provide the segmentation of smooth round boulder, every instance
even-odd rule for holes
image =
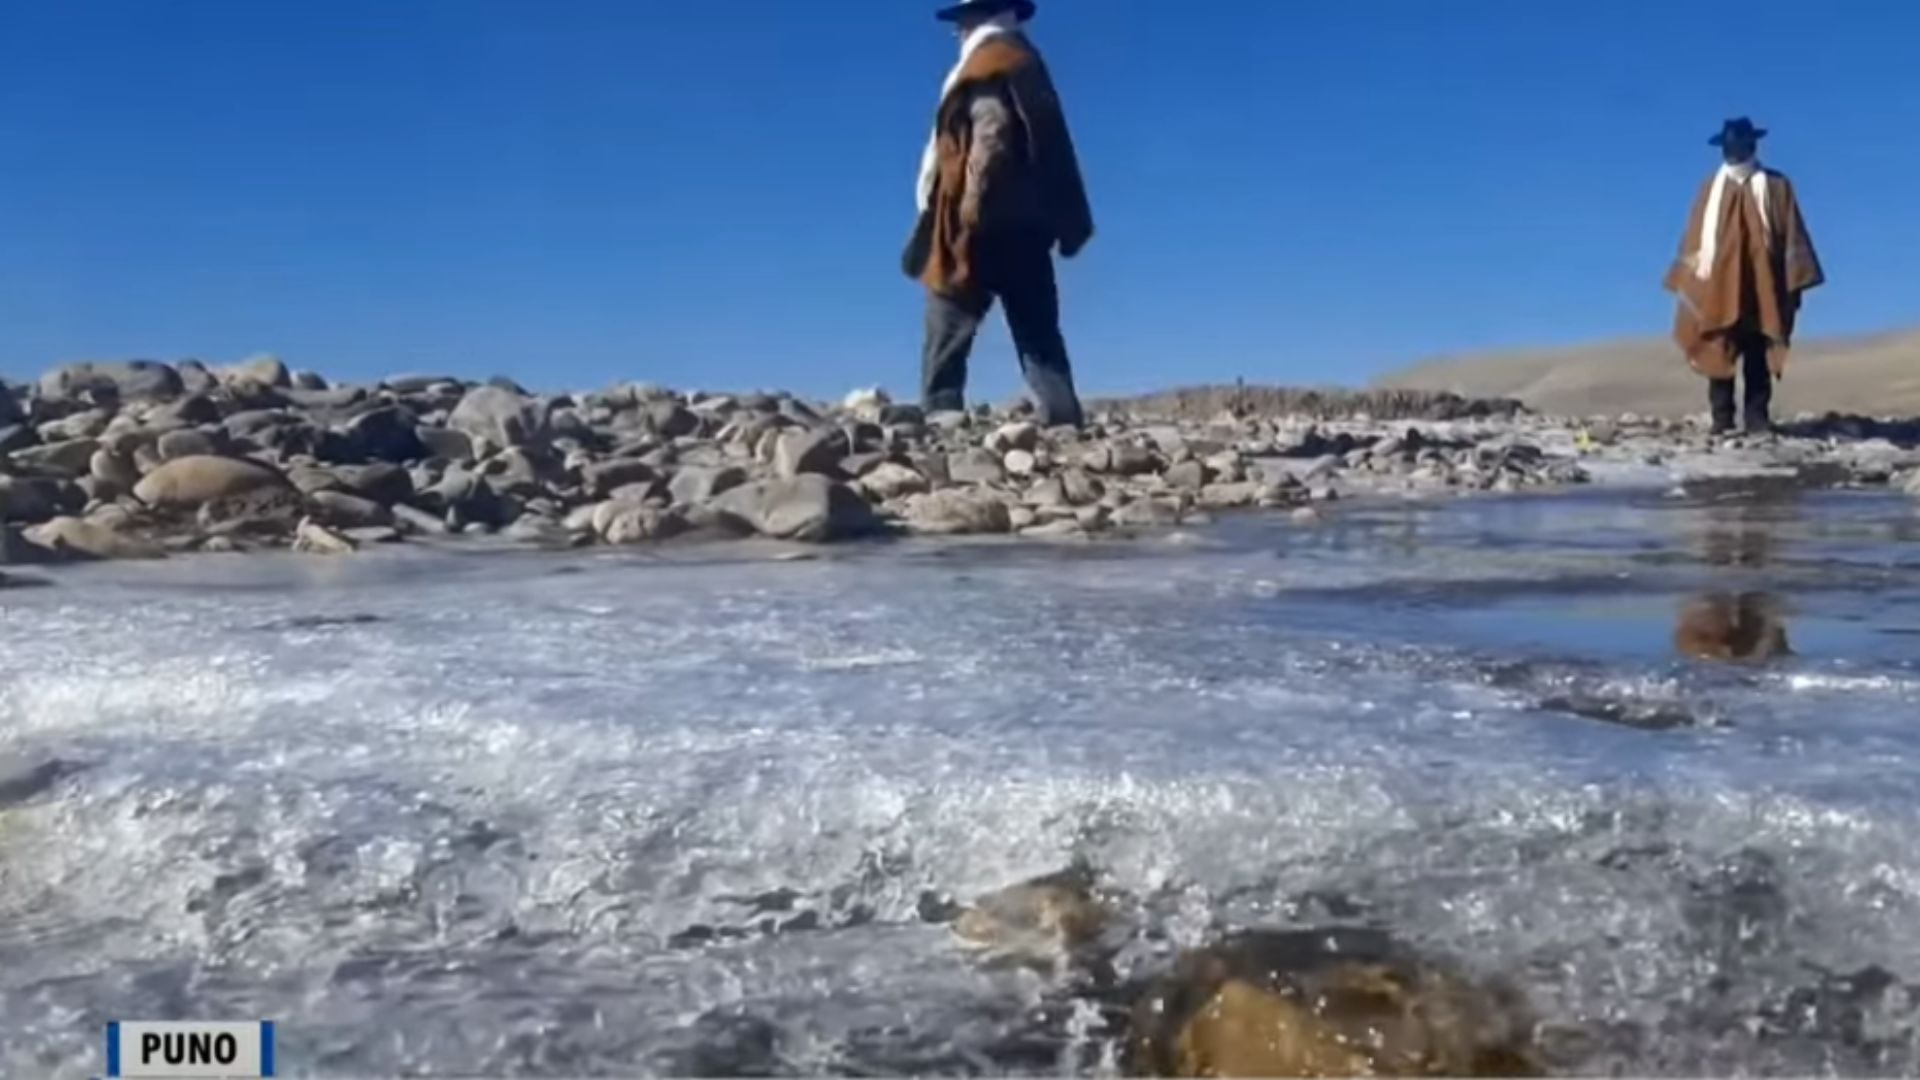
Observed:
[[[212,501],[257,491],[292,488],[280,473],[264,465],[250,460],[210,455],[195,455],[167,461],[144,477],[134,488],[133,496],[149,506],[172,509],[192,509]]]

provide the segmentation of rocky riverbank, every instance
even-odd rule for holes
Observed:
[[[1626,419],[1593,425],[1527,416],[1509,402],[1475,402],[1423,391],[1346,395],[1240,388],[1186,391],[1100,405],[1086,430],[1041,429],[1016,409],[928,414],[869,390],[828,405],[783,394],[682,393],[636,383],[588,394],[540,395],[508,382],[416,376],[343,386],[264,357],[225,369],[144,361],[61,366],[30,387],[0,386],[0,564],[161,557],[174,553],[286,548],[329,555],[424,538],[486,535],[537,545],[648,544],[742,535],[815,543],[891,534],[988,534],[1059,540],[1128,535],[1249,509],[1286,510],[1311,518],[1311,505],[1354,496],[1508,492],[1587,482],[1591,466],[1645,467],[1712,454],[1756,468],[1826,469],[1824,483],[1912,484],[1920,429],[1853,419],[1810,421],[1764,444],[1715,443],[1694,424]]]

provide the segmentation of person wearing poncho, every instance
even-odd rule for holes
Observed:
[[[963,409],[968,358],[978,329],[995,299],[1001,302],[1042,423],[1079,426],[1083,418],[1059,321],[1059,305],[1052,251],[1071,259],[1090,241],[1094,226],[1073,146],[1051,77],[1024,28],[1036,9],[1031,0],[965,0],[939,12],[939,18],[954,25],[961,41],[960,59],[945,81],[916,185],[917,224],[902,260],[904,272],[927,288],[922,396],[927,411]]]
[[[1743,423],[1749,433],[1771,431],[1770,411],[1773,382],[1785,373],[1794,328],[1805,292],[1822,284],[1825,279],[1791,182],[1785,175],[1761,165],[1757,157],[1758,141],[1767,134],[1745,117],[1727,121],[1709,143],[1722,149],[1724,163],[1704,182],[1695,199],[1678,257],[1669,269],[1664,284],[1677,298],[1674,338],[1692,368],[1708,380],[1713,429],[1718,434],[1735,430],[1735,376],[1745,380]]]

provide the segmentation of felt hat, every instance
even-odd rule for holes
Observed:
[[[937,11],[936,16],[940,21],[955,22],[971,16],[987,18],[1009,11],[1014,11],[1021,22],[1032,19],[1037,10],[1037,4],[1032,0],[961,0]]]
[[[1741,139],[1752,142],[1756,142],[1767,135],[1767,129],[1757,128],[1747,116],[1725,121],[1721,131],[1709,139],[1709,145],[1718,147],[1723,146],[1730,140]]]

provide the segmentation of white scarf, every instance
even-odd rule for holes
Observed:
[[[1750,190],[1758,206],[1769,247],[1773,245],[1769,216],[1767,172],[1754,158],[1744,163],[1723,165],[1716,173],[1705,210],[1699,250],[1695,256],[1694,265],[1696,276],[1703,282],[1711,277],[1717,253],[1718,230],[1726,189],[1729,183],[1744,185]]]
[[[1015,12],[1003,12],[987,20],[967,34],[961,42],[959,59],[944,81],[941,93],[941,103],[953,91],[968,60],[979,47],[996,36],[1019,32],[1021,24]],[[923,153],[916,190],[917,209],[924,213],[929,207],[937,176],[937,147],[938,131],[937,126],[930,137]]]

